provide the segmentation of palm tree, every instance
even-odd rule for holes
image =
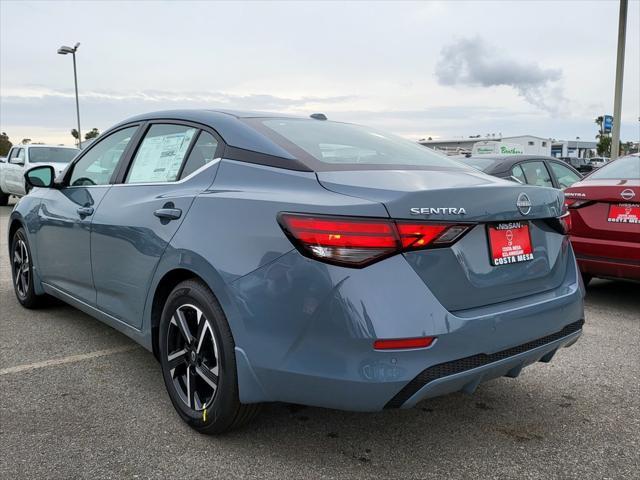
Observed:
[[[599,127],[599,132],[596,136],[595,138],[600,138],[603,134],[603,127],[604,117],[602,116],[597,116],[594,121]]]

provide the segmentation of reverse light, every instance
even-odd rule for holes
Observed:
[[[425,348],[430,346],[436,338],[434,337],[420,337],[418,338],[390,339],[375,340],[374,345],[374,349],[379,350],[389,350],[406,349]]]
[[[329,263],[353,267],[363,267],[383,258],[405,251],[445,246],[450,245],[458,239],[469,229],[470,225],[450,224],[436,224],[425,222],[408,222],[385,219],[315,215],[288,213],[280,213],[277,219],[284,231],[301,253],[312,258]]]

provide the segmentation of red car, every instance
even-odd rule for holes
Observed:
[[[571,240],[585,284],[593,277],[640,280],[640,156],[627,156],[610,163],[565,190],[565,204],[569,207],[571,224],[570,230]]]

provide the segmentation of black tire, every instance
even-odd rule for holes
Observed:
[[[261,404],[241,404],[239,400],[235,354],[235,345],[231,331],[225,316],[216,298],[206,285],[196,280],[187,280],[176,286],[167,298],[160,322],[158,348],[165,386],[176,411],[185,422],[197,431],[204,434],[218,434],[238,428],[252,420],[260,410]],[[217,388],[213,390],[211,373],[215,371],[215,381]],[[187,380],[193,385],[192,389],[187,389]],[[192,339],[190,343],[186,341],[186,334]],[[185,327],[189,334],[183,333]],[[187,326],[180,328],[179,324]]]
[[[8,205],[9,195],[2,192],[1,188],[0,191],[0,206],[4,206]]]
[[[23,307],[30,309],[38,308],[45,305],[46,295],[36,295],[33,283],[33,271],[32,256],[26,234],[23,228],[19,228],[14,234],[11,241],[10,260],[11,265],[13,286],[16,297]],[[17,275],[20,275],[20,281],[17,281]]]
[[[588,286],[593,277],[592,276],[592,275],[584,273],[581,273],[583,281],[585,288]]]

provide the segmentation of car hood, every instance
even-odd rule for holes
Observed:
[[[548,218],[560,215],[562,209],[563,195],[561,191],[555,189],[524,185],[493,177],[472,169],[464,170],[370,170],[317,172],[318,180],[328,190],[384,204],[392,218],[415,218],[419,217],[452,221],[496,221],[526,218]],[[525,217],[518,210],[516,203],[521,193],[526,193],[531,202],[531,210]],[[416,208],[424,209],[417,215],[411,211]]]

